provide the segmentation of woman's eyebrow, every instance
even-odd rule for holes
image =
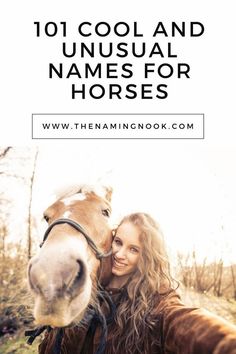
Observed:
[[[130,247],[134,247],[135,248],[140,249],[140,246],[134,244],[130,244]]]

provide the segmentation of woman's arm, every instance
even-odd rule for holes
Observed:
[[[189,308],[183,305],[178,295],[173,293],[162,299],[158,306],[157,311],[162,313],[162,325],[163,345],[167,353],[169,352],[179,354],[236,354],[236,326],[232,325],[219,317],[214,315],[204,309]]]

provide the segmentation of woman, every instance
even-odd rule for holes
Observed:
[[[112,275],[109,284],[106,288],[116,305],[116,313],[114,319],[108,326],[108,334],[104,353],[109,354],[115,353],[120,354],[134,354],[138,353],[149,354],[173,353],[178,354],[236,354],[236,327],[205,311],[184,306],[176,292],[176,281],[172,278],[163,238],[159,228],[155,221],[146,213],[136,213],[125,217],[121,222],[115,233],[112,245],[113,254],[112,259]],[[97,326],[94,336],[89,329],[85,337],[85,330],[77,329],[65,329],[61,348],[61,352],[73,354],[80,353],[96,353],[101,337],[101,327]],[[53,353],[52,348],[56,336],[55,331],[51,331],[46,337],[40,348],[40,353]],[[102,310],[106,315],[107,310],[105,304],[101,304]]]

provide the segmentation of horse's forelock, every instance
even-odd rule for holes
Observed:
[[[61,188],[55,191],[56,199],[60,199],[69,197],[77,193],[87,194],[89,193],[93,193],[102,198],[110,202],[111,200],[112,192],[112,188],[110,187],[98,185],[75,184],[74,184],[66,187]]]

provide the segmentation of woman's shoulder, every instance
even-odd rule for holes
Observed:
[[[164,310],[164,308],[171,306],[182,306],[184,305],[179,294],[177,290],[172,289],[164,293],[156,293],[154,296],[154,301],[153,312],[160,312],[160,310]]]

